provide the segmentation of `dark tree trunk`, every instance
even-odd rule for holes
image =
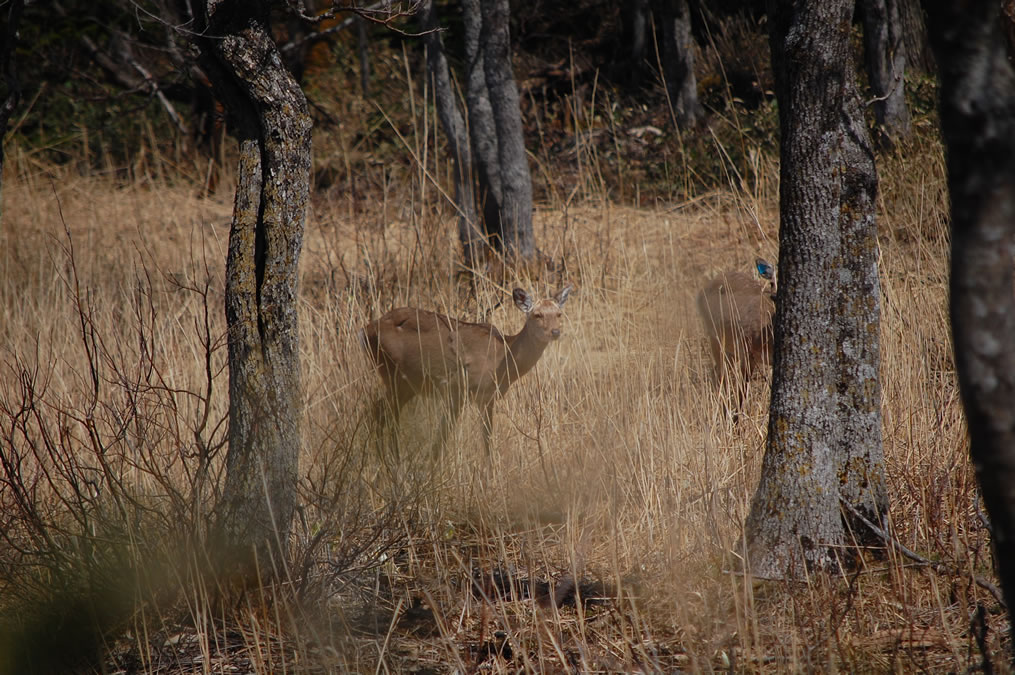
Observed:
[[[933,74],[936,70],[936,65],[928,34],[925,13],[920,0],[900,0],[900,17],[902,25],[902,33],[906,51],[907,69],[912,73]]]
[[[971,455],[991,522],[995,555],[1011,619],[1015,601],[1015,349],[1015,296],[1013,292],[1013,264],[1015,228],[1015,76],[999,26],[997,2],[963,3],[944,0],[926,3],[930,33],[940,74],[941,126],[947,152],[948,183],[951,200],[951,265],[950,310],[956,361],[962,399],[968,421]]]
[[[628,51],[631,67],[635,70],[640,70],[646,58],[648,45],[650,13],[649,0],[634,0],[622,4],[622,15],[624,22],[624,32],[625,42],[630,46]]]
[[[304,94],[283,64],[271,36],[268,15],[269,1],[237,3],[209,2],[201,8],[197,23],[201,63],[237,124],[240,144],[237,184],[226,272],[226,310],[230,375],[229,444],[226,479],[218,514],[219,536],[229,563],[247,567],[256,563],[263,574],[277,572],[286,557],[291,523],[295,508],[302,414],[297,319],[297,271],[309,194],[311,123]]]
[[[451,84],[449,69],[431,0],[423,0],[420,9],[420,21],[426,36],[426,56],[428,72],[433,89],[439,119],[447,137],[448,146],[455,168],[455,205],[458,212],[458,230],[466,267],[475,268],[481,264],[485,244],[483,234],[479,229],[472,178],[472,154],[465,122],[456,101]]]
[[[466,60],[465,67],[466,90],[465,94],[474,167],[476,175],[478,198],[483,216],[483,227],[490,243],[499,249],[502,244],[501,208],[502,198],[497,131],[487,86],[484,64],[484,51],[481,46],[482,19],[479,0],[462,0]]]
[[[16,69],[15,52],[21,15],[25,5],[25,0],[12,0],[7,13],[7,20],[3,28],[3,43],[0,47],[0,69],[2,69],[5,89],[2,101],[0,105],[0,195],[2,194],[4,159],[4,153],[3,142],[6,138],[10,117],[20,103],[21,91]],[[4,214],[2,197],[0,197],[0,224]]]
[[[660,28],[661,56],[663,68],[664,81],[670,105],[677,125],[682,128],[689,128],[695,126],[703,116],[703,110],[698,100],[696,80],[694,72],[694,47],[691,31],[691,22],[690,11],[687,0],[655,0],[655,12]]]
[[[865,60],[872,92],[875,98],[873,106],[880,144],[890,148],[895,141],[907,137],[910,129],[910,119],[905,100],[905,86],[906,51],[900,11],[900,0],[861,0],[864,34]]]
[[[508,0],[480,0],[481,17],[480,48],[483,52],[483,68],[496,131],[501,188],[501,204],[500,223],[504,250],[510,258],[529,260],[534,257],[535,247],[532,223],[532,192],[531,177],[525,147],[518,92],[512,70],[509,31],[509,13]]]
[[[858,500],[866,513],[879,513],[884,499],[881,473],[878,377],[878,296],[839,299],[860,292],[878,292],[873,206],[877,182],[855,86],[849,38],[852,3],[847,0],[773,3],[769,5],[771,47],[781,125],[780,210],[780,280],[776,311],[772,394],[768,436],[761,478],[746,525],[748,561],[754,575],[767,578],[800,577],[808,568],[835,569],[837,549],[847,543],[838,499]],[[881,488],[862,485],[864,475]],[[856,413],[863,419],[847,421]],[[864,332],[873,330],[873,341]]]
[[[371,71],[369,53],[368,24],[366,20],[361,17],[356,17],[357,39],[357,45],[360,73],[360,77],[361,93],[364,99],[368,99],[370,95],[370,87]]]

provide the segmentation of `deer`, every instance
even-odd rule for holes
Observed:
[[[530,293],[520,288],[514,288],[512,295],[515,306],[526,315],[525,324],[517,334],[505,336],[490,323],[473,323],[426,310],[409,307],[397,308],[370,322],[360,331],[360,340],[385,384],[385,391],[375,407],[375,417],[382,428],[390,423],[397,428],[403,407],[419,394],[441,397],[447,406],[431,454],[438,456],[447,443],[448,436],[467,400],[474,402],[481,412],[484,448],[489,458],[494,403],[518,380],[534,368],[548,345],[560,338],[562,309],[574,287],[568,283],[554,297],[535,300]]]
[[[698,295],[697,306],[712,357],[715,379],[718,384],[724,383],[736,389],[736,410],[742,403],[747,384],[760,368],[770,363],[773,337],[772,321],[775,310],[775,268],[763,258],[757,258],[755,264],[760,279],[739,271],[728,271],[720,274],[708,282]]]

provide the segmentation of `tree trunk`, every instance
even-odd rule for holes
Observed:
[[[425,34],[427,68],[434,94],[439,119],[444,130],[455,169],[455,204],[458,214],[458,231],[466,267],[477,268],[482,262],[485,244],[483,235],[479,228],[472,177],[472,152],[464,119],[456,101],[451,84],[449,69],[443,47],[433,6],[432,0],[423,0],[420,9],[420,21]]]
[[[464,43],[466,56],[466,100],[473,165],[475,170],[479,203],[483,213],[483,227],[490,244],[500,249],[503,241],[501,219],[502,189],[499,165],[499,155],[497,131],[487,86],[484,64],[484,51],[481,47],[482,18],[479,0],[463,0]]]
[[[228,563],[278,572],[287,554],[291,521],[295,508],[302,411],[298,343],[297,300],[297,271],[309,194],[311,121],[303,93],[284,65],[271,37],[268,15],[269,2],[218,3],[211,0],[203,7],[197,23],[202,64],[238,125],[240,153],[226,273],[226,307],[230,379],[229,438],[226,479],[218,514],[219,535]]]
[[[840,130],[842,142],[839,229],[842,238],[841,255],[828,275],[838,280],[839,292],[836,313],[839,415],[837,440],[840,463],[838,473],[839,497],[872,523],[880,524],[889,511],[884,469],[880,379],[880,289],[877,229],[875,217],[878,180],[873,151],[855,79],[852,58],[848,58]],[[875,543],[871,531],[849,515],[843,514],[854,537],[861,543]]]
[[[847,0],[769,3],[770,37],[781,131],[780,208],[780,282],[778,291],[770,419],[762,475],[746,525],[748,562],[754,575],[766,578],[801,577],[809,568],[836,569],[836,550],[846,542],[839,502],[841,485],[844,498],[867,505],[867,513],[879,513],[884,496],[880,460],[880,405],[878,387],[878,296],[848,297],[861,292],[877,292],[876,247],[873,213],[876,177],[855,88],[849,38],[852,3]],[[862,485],[865,477],[881,487]],[[847,278],[855,287],[843,287]],[[856,413],[863,419],[848,421]]]
[[[3,171],[5,157],[4,153],[3,142],[6,138],[10,117],[19,104],[21,96],[20,82],[17,77],[15,54],[20,19],[25,5],[25,0],[13,0],[9,6],[7,20],[3,28],[3,43],[0,47],[0,69],[2,69],[5,88],[3,99],[0,103],[0,223],[2,223],[4,212],[2,199]]]
[[[508,0],[480,0],[482,23],[480,34],[480,48],[483,52],[483,67],[496,130],[502,201],[500,217],[504,250],[509,257],[528,261],[534,257],[535,247],[532,223],[532,192],[531,177],[525,147],[518,93],[512,70],[509,31],[509,13]]]
[[[691,22],[690,11],[687,0],[655,0],[656,15],[661,28],[660,33],[664,81],[670,105],[677,125],[681,128],[691,128],[699,122],[704,112],[698,100],[696,80],[694,72],[694,45],[691,33]]]
[[[896,140],[907,137],[910,129],[910,117],[906,106],[904,79],[906,63],[906,51],[900,12],[900,0],[861,0],[864,35],[865,59],[872,92],[875,98],[874,105],[875,120],[878,130],[880,144],[890,148]]]
[[[370,95],[370,88],[371,72],[369,50],[368,23],[363,17],[357,17],[355,21],[357,30],[357,46],[360,74],[360,78],[361,94],[364,99],[369,99]]]
[[[628,45],[629,65],[633,71],[640,71],[646,58],[648,44],[650,11],[649,0],[632,0],[623,4],[621,8],[625,41]]]
[[[936,64],[929,40],[924,10],[919,0],[899,0],[903,39],[905,44],[907,67],[910,73],[933,74],[936,70]]]
[[[951,264],[950,311],[960,391],[968,422],[971,455],[991,522],[994,548],[1011,620],[1015,599],[1015,349],[1015,296],[1013,292],[1013,264],[1015,228],[1015,76],[1000,29],[996,2],[958,3],[942,0],[926,3],[931,38],[940,74],[941,125],[947,152],[948,183],[951,200]]]

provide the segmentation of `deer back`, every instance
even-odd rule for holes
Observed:
[[[704,287],[698,297],[698,308],[717,368],[721,364],[720,359],[743,361],[748,374],[756,365],[770,361],[772,334],[772,318],[776,307],[768,284],[742,272],[730,271],[719,275]]]
[[[362,333],[364,345],[378,367],[387,378],[397,378],[409,384],[416,392],[455,388],[474,390],[493,376],[506,351],[505,341],[500,331],[490,324],[468,323],[440,314],[414,308],[405,307],[392,310],[380,318],[367,324]]]

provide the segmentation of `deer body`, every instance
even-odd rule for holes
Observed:
[[[505,336],[491,324],[466,322],[433,312],[407,307],[395,309],[366,325],[361,332],[361,339],[386,386],[385,397],[378,403],[377,416],[382,418],[390,414],[396,424],[403,406],[419,394],[441,396],[447,404],[447,411],[442,420],[434,451],[440,451],[466,400],[473,400],[481,411],[485,446],[489,450],[494,402],[516,381],[535,366],[549,343],[560,337],[561,309],[573,287],[567,285],[555,297],[535,301],[523,289],[514,289],[513,296],[516,306],[526,313],[526,323],[518,334]]]
[[[762,281],[740,271],[725,272],[710,281],[700,292],[697,299],[698,309],[709,345],[717,381],[730,383],[738,388],[740,399],[743,394],[743,388],[760,366],[770,364],[773,333],[772,320],[775,311],[774,294],[774,267],[759,257],[756,263]]]

